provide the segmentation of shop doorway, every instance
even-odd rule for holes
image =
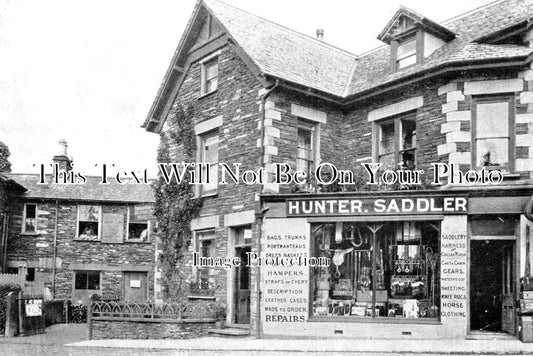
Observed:
[[[514,303],[516,290],[515,279],[515,240],[508,240],[489,239],[485,240],[471,240],[470,287],[470,331],[504,332],[515,336],[516,328],[515,307]]]
[[[239,247],[236,247],[236,256],[241,258],[242,264],[237,268],[235,282],[235,324],[249,324],[250,322],[250,267],[247,266],[247,261],[248,257],[247,253],[251,252],[251,246],[243,246]]]

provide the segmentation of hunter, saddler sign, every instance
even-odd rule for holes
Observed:
[[[380,215],[425,214],[467,214],[467,197],[447,196],[418,196],[416,197],[374,197],[348,198],[301,199],[287,200],[286,204],[287,212],[287,216],[313,216],[336,215]]]

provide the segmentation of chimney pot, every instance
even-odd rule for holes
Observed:
[[[62,139],[58,141],[58,154],[53,157],[53,163],[58,165],[58,170],[61,171],[67,171],[67,172],[71,170],[72,159],[68,157],[67,152],[67,148],[68,146],[67,141]]]
[[[66,140],[63,139],[58,141],[58,149],[59,147],[58,154],[60,156],[67,156],[67,151],[68,145]]]
[[[323,41],[324,33],[324,29],[317,29],[316,32],[316,36],[319,41]]]

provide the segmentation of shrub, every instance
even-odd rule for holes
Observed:
[[[87,306],[83,304],[71,304],[69,301],[68,313],[69,311],[69,323],[79,323],[79,324],[88,322],[87,321]]]

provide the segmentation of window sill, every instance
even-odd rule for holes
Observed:
[[[23,236],[41,236],[41,234],[40,233],[32,232],[22,232],[18,235]]]
[[[310,316],[308,320],[310,322],[329,322],[364,323],[375,323],[398,324],[412,324],[435,325],[442,325],[441,321],[437,319],[431,319],[427,318],[423,319],[413,319],[397,318],[381,317],[375,318],[367,317],[345,316]]]
[[[216,298],[215,296],[199,295],[190,295],[186,297],[190,300],[216,300]]]
[[[218,91],[216,90],[218,89],[214,90],[210,92],[201,94],[198,98],[197,100],[200,100],[206,97],[210,96]]]
[[[101,240],[99,239],[73,239],[73,241],[78,242],[101,242]]]
[[[204,193],[203,193],[199,196],[200,198],[215,197],[218,195],[218,191],[209,191]]]

